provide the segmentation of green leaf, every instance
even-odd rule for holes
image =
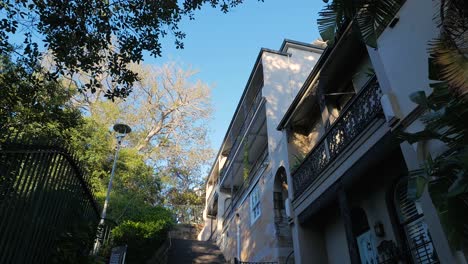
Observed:
[[[442,108],[436,111],[431,111],[421,116],[421,121],[423,121],[425,123],[433,122],[443,118],[446,113],[446,109],[447,108],[443,107]]]
[[[317,22],[320,34],[323,40],[328,42],[328,45],[333,45],[333,44],[335,37],[335,31],[336,33],[338,27],[341,23],[341,18],[338,13],[334,10],[332,5],[327,5],[323,10],[319,12],[319,17],[321,17],[317,19]]]
[[[408,199],[412,200],[416,200],[420,198],[428,182],[427,178],[423,176],[414,176],[409,178],[408,183]]]
[[[377,48],[377,37],[381,34],[388,24],[393,18],[401,6],[401,2],[398,0],[388,0],[382,1],[376,0],[378,1],[364,1],[360,2],[361,6],[358,6],[359,10],[355,20],[357,23],[360,30],[361,35],[365,43],[373,48]]]
[[[424,91],[418,91],[411,94],[410,95],[410,100],[419,105],[425,108],[426,109],[430,108],[429,107],[428,99]]]
[[[443,35],[438,39],[434,40],[431,44],[431,57],[433,60],[433,64],[437,65],[438,73],[441,79],[447,82],[455,93],[463,96],[468,95],[468,57],[459,50],[459,49],[447,35]],[[438,77],[434,73],[432,77]]]
[[[459,177],[454,181],[450,187],[449,187],[447,196],[450,198],[456,197],[461,195],[464,194],[468,193],[468,179],[464,177],[463,173],[459,173],[457,176]]]

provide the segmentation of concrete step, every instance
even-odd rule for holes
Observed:
[[[217,246],[211,242],[205,241],[201,241],[190,239],[172,239],[172,245],[169,251],[168,256],[168,264],[191,264],[195,263],[199,264],[218,263],[225,263],[225,260],[221,252]]]

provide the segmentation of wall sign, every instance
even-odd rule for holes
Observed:
[[[123,264],[125,263],[125,259],[127,247],[127,245],[123,246],[115,247],[112,249],[111,256],[109,262],[109,264]]]

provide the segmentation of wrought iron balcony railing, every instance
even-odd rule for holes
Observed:
[[[329,164],[342,153],[345,148],[356,138],[356,136],[363,132],[372,121],[383,113],[380,99],[382,94],[378,82],[374,76],[366,85],[355,97],[342,112],[342,113],[310,152],[298,168],[293,173],[293,179],[294,197],[296,198],[303,193]]]
[[[237,136],[235,139],[224,165],[220,172],[220,177],[222,182],[223,181],[232,162],[234,158],[238,148],[243,139],[247,129],[248,129],[249,125],[255,114],[261,105],[263,97],[262,94],[261,90],[260,90],[255,97],[255,98],[245,118]]]

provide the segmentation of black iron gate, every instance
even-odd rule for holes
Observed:
[[[57,143],[19,142],[13,139],[0,140],[0,263],[80,263],[80,258],[85,258],[91,250],[99,217],[99,209],[82,168],[71,154],[70,150]]]

